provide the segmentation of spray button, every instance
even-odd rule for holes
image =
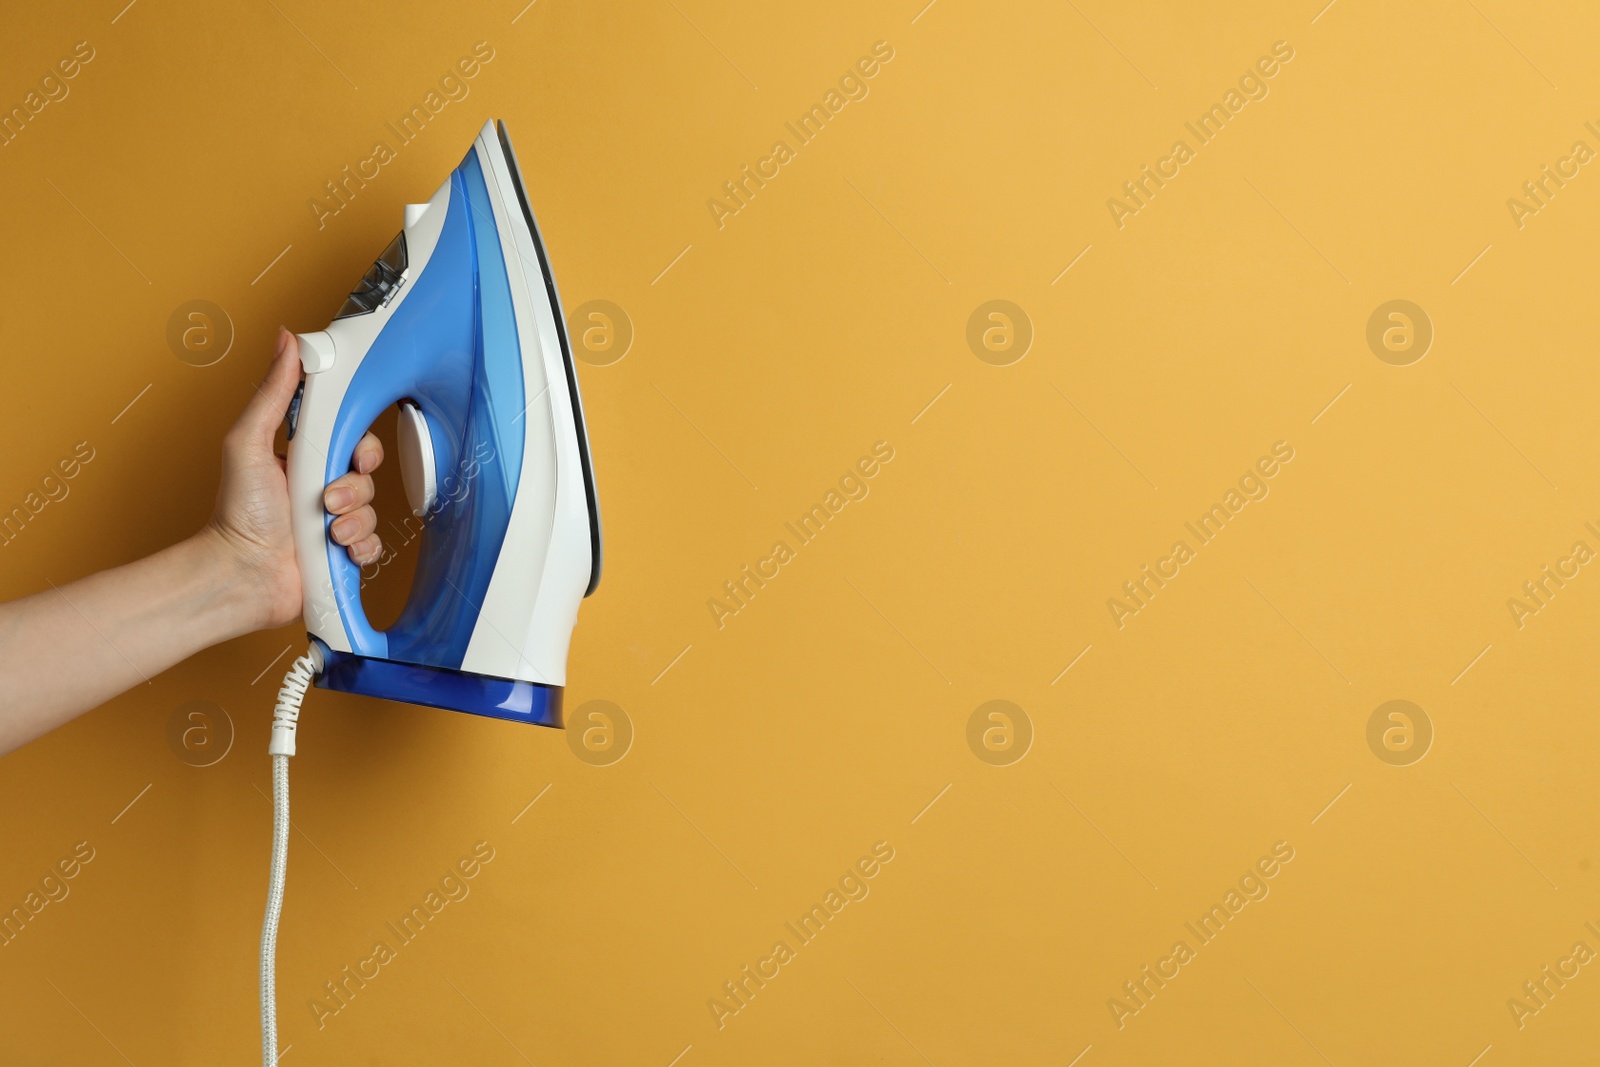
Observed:
[[[296,431],[305,388],[305,381],[303,378],[298,384],[296,391],[288,407],[285,418],[287,430],[286,439],[292,441]]]

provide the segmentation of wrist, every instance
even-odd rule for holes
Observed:
[[[270,616],[270,603],[258,568],[225,533],[212,523],[208,523],[179,546],[206,594],[204,612],[219,631],[217,640],[226,640],[278,624]]]

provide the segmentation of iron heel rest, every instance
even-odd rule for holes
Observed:
[[[516,721],[557,728],[564,728],[564,688],[360,656],[329,650],[313,635],[311,644],[321,652],[325,666],[313,684],[321,688]]]

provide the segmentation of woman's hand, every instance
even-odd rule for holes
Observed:
[[[225,559],[237,568],[239,592],[256,629],[281,627],[301,616],[302,590],[291,533],[285,460],[273,452],[274,436],[300,383],[298,338],[280,327],[275,356],[263,382],[223,442],[222,475],[214,512],[200,537],[216,539]],[[377,560],[383,551],[372,506],[374,487],[371,473],[383,460],[382,444],[369,432],[355,448],[352,471],[336,479],[324,491],[324,505],[337,517],[329,532],[359,566]]]
[[[286,331],[279,331],[276,354],[264,381],[224,440],[221,482],[213,515],[200,533],[150,556],[0,606],[0,730],[0,754],[13,749],[211,645],[257,630],[287,625],[302,614],[302,588],[293,545],[285,461],[273,453],[274,437],[300,380],[298,341]],[[382,447],[370,433],[361,440],[351,461],[356,470],[337,479],[324,492],[325,507],[337,515],[331,533],[359,565],[379,557],[371,473],[382,460]]]

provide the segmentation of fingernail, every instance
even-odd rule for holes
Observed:
[[[327,490],[325,494],[325,506],[328,511],[337,512],[350,504],[353,499],[353,492],[347,487],[339,486]]]
[[[336,541],[342,545],[347,545],[350,540],[350,535],[354,528],[354,522],[347,517],[337,520],[332,524],[331,531]]]
[[[357,472],[364,474],[370,473],[375,466],[375,456],[369,451],[364,451],[357,456],[356,462]]]
[[[277,334],[275,352],[277,356],[281,357],[287,349],[290,334],[286,327],[280,325]]]

